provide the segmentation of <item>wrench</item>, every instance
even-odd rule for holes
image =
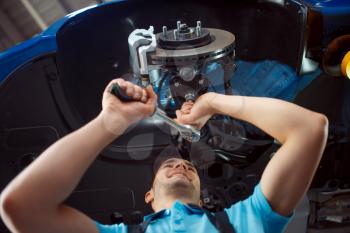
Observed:
[[[176,122],[171,118],[167,116],[165,112],[160,109],[160,108],[156,107],[154,112],[152,116],[160,120],[161,120],[170,126],[177,130],[184,139],[190,142],[198,142],[200,139],[200,131],[194,127],[190,125],[179,124]],[[122,101],[126,102],[133,101],[132,97],[129,97],[120,87],[116,82],[112,87],[110,92]]]

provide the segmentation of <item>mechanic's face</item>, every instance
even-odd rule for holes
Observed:
[[[177,158],[172,158],[163,162],[159,168],[156,174],[153,184],[152,188],[146,195],[145,199],[147,203],[151,202],[154,210],[156,205],[165,201],[164,198],[169,198],[182,200],[191,203],[196,204],[200,204],[200,182],[198,174],[196,168],[189,161]]]

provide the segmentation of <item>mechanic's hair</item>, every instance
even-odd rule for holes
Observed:
[[[158,155],[155,159],[153,163],[153,173],[155,176],[162,163],[171,158],[182,158],[182,157],[178,150],[175,146],[168,146],[158,154]]]
[[[172,146],[165,148],[157,157],[153,163],[153,177],[149,186],[150,188],[153,187],[153,183],[156,175],[161,165],[167,160],[173,158],[179,158],[183,159],[178,150],[173,146]]]

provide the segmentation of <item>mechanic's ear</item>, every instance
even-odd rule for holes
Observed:
[[[154,199],[153,189],[150,189],[145,195],[145,201],[147,204],[151,203]]]
[[[199,200],[199,206],[202,207],[203,205],[203,204],[202,200]]]

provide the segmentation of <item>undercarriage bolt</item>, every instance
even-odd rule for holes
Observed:
[[[177,29],[180,30],[181,22],[182,21],[177,21]]]
[[[163,26],[162,31],[164,39],[165,38],[167,37],[167,27],[165,26]]]
[[[177,40],[178,36],[178,30],[176,28],[174,31],[174,40]]]

